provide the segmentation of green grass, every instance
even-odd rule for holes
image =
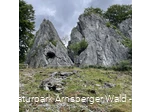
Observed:
[[[63,68],[56,68],[58,69],[52,68],[43,68],[33,69],[27,68],[29,69],[20,69],[19,82],[24,85],[23,86],[19,88],[19,94],[21,98],[21,96],[32,97],[48,97],[49,95],[54,98],[56,98],[56,94],[58,94],[62,97],[65,96],[70,97],[74,97],[75,95],[79,97],[91,97],[89,96],[98,97],[103,96],[107,94],[109,94],[118,95],[123,93],[127,94],[128,98],[132,96],[132,92],[131,88],[132,84],[132,76],[131,71],[123,71],[125,72],[118,71],[108,70],[93,68],[82,69],[73,67],[65,67]],[[88,103],[86,104],[79,102],[81,103],[67,103],[66,107],[61,106],[59,109],[60,112],[70,112],[68,111],[75,112],[79,112],[82,110],[86,111],[84,112],[89,112],[89,110],[96,112],[96,110],[101,111],[99,110],[103,109],[109,112],[115,110],[116,108],[122,110],[127,110],[124,112],[131,112],[132,109],[131,102],[121,103],[111,103],[112,107],[108,106],[110,105],[109,103],[101,104],[96,102],[93,104]],[[73,75],[64,80],[65,84],[65,87],[63,92],[61,93],[57,93],[53,91],[48,91],[42,90],[38,87],[43,79],[48,78],[50,73],[57,71],[72,71],[74,70],[78,70],[79,72],[75,75]],[[27,103],[20,102],[19,104],[19,108],[20,112],[24,112],[27,108],[31,111],[47,112],[51,112],[59,110],[58,109],[55,102],[49,102],[46,104],[49,104],[51,108],[47,109],[43,106],[38,106],[42,104],[33,102]],[[103,88],[105,82],[115,84],[116,86],[112,88]],[[96,93],[94,93],[90,91],[94,91]],[[100,87],[95,85],[100,85]]]

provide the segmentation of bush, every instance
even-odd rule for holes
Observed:
[[[74,50],[72,51],[76,54],[74,55],[80,55],[80,53],[86,49],[88,45],[88,44],[85,40],[85,39],[77,43],[75,43],[69,46],[69,49]]]
[[[110,22],[107,22],[106,25],[108,27],[112,26],[111,25]]]
[[[128,71],[132,69],[132,66],[130,61],[129,60],[125,60],[123,61],[122,61],[115,66],[111,67],[115,70],[118,71]]]
[[[103,10],[99,8],[98,8],[88,7],[90,8],[86,8],[84,11],[84,15],[87,16],[85,15],[90,15],[92,13],[99,14],[100,16],[103,15]]]

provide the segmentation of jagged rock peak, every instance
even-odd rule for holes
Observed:
[[[68,55],[67,50],[67,49],[63,44],[57,32],[52,23],[48,20],[44,19],[40,26],[39,30],[36,33],[34,43],[31,49],[27,55],[26,63],[29,64],[30,67],[35,67],[33,68],[41,67],[58,66],[70,66],[74,64],[72,62]]]
[[[108,21],[100,15],[92,13],[93,14],[87,15],[82,14],[79,18],[79,22],[78,22],[76,27],[74,28],[73,29],[71,33],[71,39],[68,46],[69,51],[68,52],[70,57],[74,63],[82,66],[83,65],[94,65],[107,66],[111,66],[123,60],[127,59],[128,49],[122,44],[122,40],[123,38],[118,31],[118,30],[110,26],[108,27],[107,25]],[[76,44],[74,43],[79,43],[83,40],[85,40],[88,44],[87,48],[85,49],[81,52],[76,55],[75,54],[72,48],[72,45]]]

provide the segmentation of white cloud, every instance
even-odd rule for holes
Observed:
[[[36,11],[36,15],[42,15],[55,16],[56,12],[56,10],[55,9],[51,9],[47,7],[41,7],[40,10]]]
[[[70,35],[70,33],[73,27],[75,27],[78,20],[79,15],[82,13],[83,13],[84,9],[91,6],[96,7],[103,8],[101,9],[106,10],[110,5],[117,4],[131,4],[132,2],[132,0],[24,0],[28,3],[32,4],[33,8],[34,7],[36,18],[35,23],[36,21],[36,30],[40,28],[39,27],[44,18],[49,19],[54,25],[60,37],[60,38],[66,36],[66,35]]]

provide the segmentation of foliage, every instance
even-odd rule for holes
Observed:
[[[132,40],[126,37],[127,38],[123,38],[125,39],[121,42],[127,47],[128,47],[129,51],[128,52],[128,59],[132,59]]]
[[[112,26],[114,30],[118,28],[117,27],[113,25],[114,26]]]
[[[85,40],[84,38],[83,40],[82,40],[79,42],[73,44],[69,46],[69,49],[73,50],[73,52],[77,55],[78,55],[87,48],[88,44]]]
[[[106,25],[108,27],[112,26],[111,25],[110,22],[107,22]]]
[[[119,71],[128,71],[132,69],[132,66],[130,61],[128,60],[124,60],[122,61],[116,65],[112,67],[114,70]]]
[[[132,62],[132,48],[133,47],[129,48],[128,55],[128,60],[129,58]]]
[[[19,0],[19,62],[23,62],[25,59],[25,55],[28,49],[32,44],[32,43],[34,36],[32,33],[34,30],[34,11],[32,5],[28,4],[24,1],[23,0]]]
[[[104,14],[105,18],[109,19],[110,22],[116,26],[117,24],[122,22],[124,20],[128,18],[131,18],[132,16],[132,5],[119,5],[118,4],[110,6]]]
[[[56,48],[57,42],[56,40],[50,40],[50,41]]]
[[[84,11],[84,15],[90,15],[92,13],[99,14],[100,16],[103,15],[103,10],[99,8],[97,8],[89,7],[90,8],[86,8]]]
[[[131,39],[130,39],[126,37],[126,39],[125,37],[122,43],[127,47],[130,48],[132,48],[132,43]]]

